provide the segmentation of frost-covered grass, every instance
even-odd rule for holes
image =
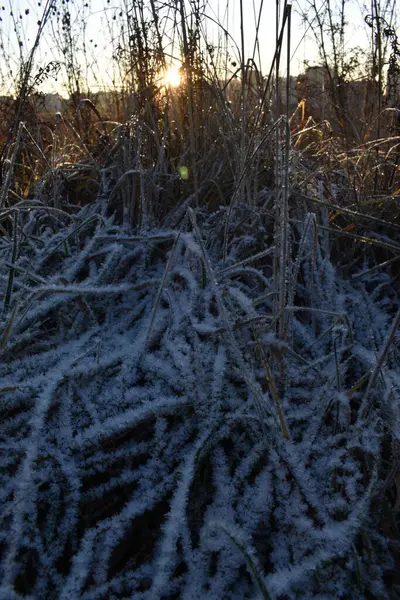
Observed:
[[[232,236],[226,263],[222,264],[225,208],[213,214],[189,210],[179,229],[160,229],[138,236],[100,216],[97,205],[85,208],[73,219],[60,212],[22,204],[16,209],[13,230],[1,238],[1,290],[3,307],[0,376],[0,520],[0,599],[174,599],[383,599],[400,597],[394,576],[399,546],[398,497],[392,475],[400,440],[398,318],[399,301],[388,276],[376,271],[354,283],[340,279],[314,232],[311,214],[292,230],[293,253],[287,280],[286,339],[276,336],[271,251],[272,237],[268,214],[260,210],[241,221],[231,214]]]
[[[247,5],[241,0],[241,47],[229,30],[232,11],[225,11],[218,41],[207,36],[206,2],[124,2],[122,11],[107,3],[103,15],[108,27],[91,41],[87,24],[98,4],[48,1],[40,4],[37,35],[30,49],[22,24],[14,28],[21,64],[2,47],[6,65],[16,65],[15,104],[0,106],[0,421],[0,600],[196,600],[399,599],[400,496],[399,309],[397,263],[400,254],[398,125],[394,124],[389,138],[381,137],[379,101],[358,130],[305,119],[303,98],[292,116],[282,76],[290,83],[290,61],[291,3],[276,1],[277,37],[274,62],[261,69],[258,36],[266,34],[260,17],[272,18],[268,2],[254,3],[256,27],[252,34],[242,20]],[[31,102],[33,93],[59,69],[71,95],[69,107],[44,124]],[[82,74],[92,73],[99,82],[110,51],[121,87],[103,107]],[[44,28],[49,28],[62,55],[41,68],[39,56]],[[161,83],[172,57],[181,61],[181,84],[173,89]],[[346,78],[331,79],[334,104],[337,91]],[[252,58],[246,51],[251,36],[255,39]],[[347,124],[348,114],[334,116]]]

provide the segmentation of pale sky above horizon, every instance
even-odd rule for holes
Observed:
[[[113,42],[120,31],[119,12],[132,4],[127,0],[75,0],[69,2],[77,47],[82,48],[85,40],[87,58],[82,71],[83,79],[87,81],[91,89],[112,87],[113,78],[118,69],[117,61],[112,61]],[[25,56],[33,45],[37,31],[37,22],[41,17],[45,1],[39,2],[31,0],[0,0],[0,16],[2,20],[0,24],[1,43],[4,47],[3,55],[9,58],[8,64],[1,56],[1,75],[4,79],[7,69],[12,69],[15,78],[20,62],[20,58],[17,35],[14,30],[15,26],[23,43],[22,51]],[[232,61],[240,62],[234,45],[240,46],[240,0],[207,0],[203,23],[204,32],[209,40],[215,43],[222,34],[221,28],[216,26],[214,21],[219,21],[228,30],[232,40]],[[301,13],[308,12],[311,18],[310,0],[294,0],[292,9],[291,66],[292,75],[301,72],[306,59],[312,64],[318,63],[318,56],[311,29],[301,18]],[[275,48],[275,0],[264,0],[259,36],[259,53],[263,73],[268,72]],[[367,28],[363,20],[368,11],[357,3],[357,0],[350,0],[346,3],[347,31],[347,47],[367,44]],[[54,22],[47,24],[36,58],[37,68],[53,60],[63,60]],[[243,0],[243,17],[246,60],[253,55],[256,25],[260,4],[263,0]],[[58,81],[49,80],[40,88],[45,92],[65,92],[62,88],[63,77],[59,76]],[[165,17],[161,22],[167,33],[171,22]],[[318,6],[324,5],[327,0],[316,0]],[[284,51],[281,64],[284,65],[286,60]],[[259,67],[258,53],[255,60]],[[84,23],[83,28],[77,23]]]

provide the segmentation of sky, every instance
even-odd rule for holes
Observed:
[[[85,42],[86,58],[82,72],[83,79],[88,82],[91,89],[112,87],[118,75],[118,61],[112,59],[113,50],[120,28],[120,12],[124,12],[130,4],[129,0],[80,0],[66,1],[58,0],[58,6],[69,4],[72,16],[71,20],[75,46],[82,49]],[[32,47],[37,31],[37,21],[41,18],[44,2],[29,0],[0,0],[0,30],[2,49],[0,67],[2,79],[9,83],[17,74],[21,53],[24,57]],[[267,73],[270,67],[275,47],[275,31],[276,23],[275,0],[243,0],[243,28],[246,60],[253,55],[257,17],[261,2],[263,9],[260,23],[259,50],[256,54],[257,64],[261,62],[262,72]],[[231,46],[232,62],[239,62],[238,51],[241,38],[240,25],[241,21],[240,0],[204,0],[203,30],[208,39],[216,42],[221,36],[221,28],[216,26],[215,21],[221,22],[229,32],[232,41]],[[291,69],[292,75],[304,71],[304,61],[314,64],[318,63],[318,55],[311,28],[300,15],[306,13],[310,21],[315,24],[309,0],[294,0],[292,8]],[[367,28],[363,20],[369,9],[355,0],[348,0],[346,4],[347,32],[347,48],[358,45],[367,47]],[[36,57],[37,68],[54,60],[61,61],[66,60],[61,51],[60,29],[55,18],[47,26]],[[64,92],[62,74],[57,80],[50,78],[40,88],[45,92]],[[168,36],[171,21],[166,18],[162,21]],[[316,0],[317,6],[323,8],[328,0]],[[286,62],[285,51],[282,57],[282,65]],[[171,54],[176,54],[174,49],[170,49]],[[19,41],[24,45],[20,50]],[[14,73],[10,79],[9,72]]]

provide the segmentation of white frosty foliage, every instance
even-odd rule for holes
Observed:
[[[398,354],[398,338],[380,364],[380,371],[368,400],[368,414],[359,422],[357,415],[370,373],[374,372],[395,311],[381,299],[386,280],[378,280],[372,295],[341,280],[321,251],[309,258],[314,244],[311,225],[303,232],[290,286],[289,341],[277,340],[272,323],[271,283],[264,271],[271,254],[256,247],[254,237],[244,234],[233,241],[226,268],[221,268],[220,248],[206,221],[201,232],[192,213],[192,226],[181,232],[170,231],[135,239],[97,217],[54,233],[47,226],[36,232],[32,214],[21,226],[29,241],[26,253],[21,246],[10,303],[2,322],[0,377],[0,599],[47,600],[132,598],[139,600],[170,598],[221,600],[272,598],[308,599],[367,598],[367,590],[380,599],[389,598],[384,575],[394,566],[389,542],[379,531],[380,486],[387,475],[381,458],[383,443],[395,445],[400,436]],[[284,439],[279,412],[283,414],[291,439]],[[175,248],[167,271],[166,240]],[[1,277],[2,297],[8,279]],[[9,260],[7,246],[0,251]]]

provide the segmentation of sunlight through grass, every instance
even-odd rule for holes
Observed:
[[[164,75],[164,84],[166,87],[175,88],[179,86],[182,83],[180,65],[174,64],[168,67]]]

